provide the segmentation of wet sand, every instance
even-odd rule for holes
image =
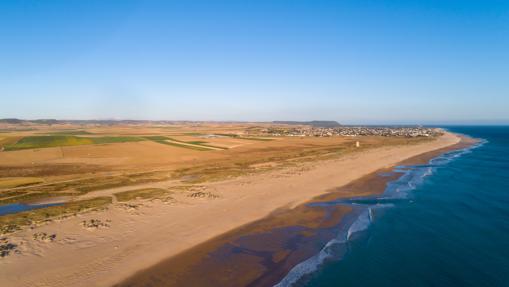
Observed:
[[[381,169],[344,186],[317,197],[292,209],[279,210],[267,217],[233,230],[159,263],[134,275],[116,286],[272,286],[278,283],[294,266],[319,252],[325,244],[337,236],[338,231],[342,226],[350,225],[352,208],[348,206],[338,205],[322,206],[310,205],[310,203],[327,202],[345,198],[345,195],[366,196],[382,194],[388,182],[395,180],[402,175],[393,171],[393,167]],[[425,164],[431,159],[449,151],[465,148],[475,143],[474,139],[463,137],[460,143],[419,155],[400,162],[393,166]]]
[[[353,210],[347,206],[310,207],[308,203],[317,202],[326,202],[344,198],[345,191],[349,194],[368,195],[383,192],[387,182],[398,178],[400,174],[392,173],[390,169],[384,169],[364,177],[304,204],[299,205],[295,208],[278,211],[265,218],[226,233],[156,265],[115,286],[262,286],[271,286],[277,283],[297,264],[315,254],[328,242],[336,236],[338,227],[343,224],[348,224],[351,219],[347,215]]]

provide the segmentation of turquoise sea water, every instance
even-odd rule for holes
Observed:
[[[316,256],[294,268],[279,285],[284,286],[292,285],[303,286],[509,286],[509,127],[448,127],[449,130],[485,140],[482,144],[470,150],[453,152],[434,159],[427,165],[400,168],[404,175],[398,180],[389,184],[384,195],[378,198],[355,200],[349,201],[358,206],[353,223],[344,230],[340,231],[337,239]],[[295,278],[300,278],[297,284],[291,284]]]

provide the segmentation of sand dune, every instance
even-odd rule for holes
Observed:
[[[136,205],[116,203],[107,210],[81,215],[20,232],[11,236],[11,240],[18,243],[22,253],[2,259],[0,263],[0,286],[109,286],[116,283],[138,271],[231,229],[261,218],[280,208],[290,208],[362,176],[420,154],[452,145],[460,141],[458,136],[448,133],[434,141],[414,145],[385,147],[347,155],[337,159],[302,164],[268,173],[242,177],[227,181],[203,184],[199,189],[200,196],[192,196],[197,190],[188,190],[174,193],[168,200],[147,201]],[[57,235],[55,242],[42,242],[31,240],[35,232],[44,232]],[[97,228],[85,228],[81,222],[97,218],[106,224]]]

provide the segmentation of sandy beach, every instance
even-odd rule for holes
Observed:
[[[263,174],[240,177],[232,180],[202,184],[199,189],[199,196],[191,196],[185,193],[174,196],[173,200],[163,201],[159,200],[147,201],[136,205],[115,203],[107,210],[80,215],[19,232],[10,237],[12,242],[18,243],[21,253],[0,260],[0,286],[110,286],[120,282],[138,272],[235,228],[265,217],[278,210],[294,208],[300,204],[383,168],[387,168],[413,157],[455,145],[460,141],[460,137],[449,132],[435,140],[415,145],[385,147],[347,155],[336,159],[307,163]],[[37,231],[58,235],[54,242],[41,242],[30,240]],[[82,222],[97,218],[106,224],[97,228],[84,228]],[[359,191],[345,190],[343,196],[362,195]],[[100,192],[107,194],[107,190]]]

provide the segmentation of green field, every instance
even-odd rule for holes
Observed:
[[[172,138],[167,138],[167,139],[172,141],[177,142],[183,143],[196,145],[206,147],[222,149],[227,149],[227,148],[215,146],[214,145],[210,145],[206,142],[202,141],[187,141],[189,142],[179,140]]]
[[[94,144],[99,144],[116,143],[133,142],[144,141],[145,139],[141,137],[127,136],[106,136],[102,137],[99,137],[89,138],[93,140]]]
[[[92,133],[82,130],[63,130],[65,131],[60,131],[51,133],[50,135],[88,135],[92,134]]]
[[[97,144],[119,143],[143,141],[148,140],[167,145],[202,151],[207,151],[213,149],[226,149],[228,148],[211,145],[204,141],[184,141],[169,137],[163,136],[147,136],[143,137],[129,136],[105,136],[97,137],[85,136],[90,133],[84,131],[61,131],[50,135],[32,136],[24,137],[15,142],[11,142],[5,141],[4,148],[5,151],[11,151],[27,149],[47,148],[52,147],[71,146]],[[241,139],[265,141],[271,140],[272,139],[258,138],[246,138],[242,137]]]
[[[202,151],[208,151],[212,150],[210,148],[222,149],[226,149],[227,148],[210,145],[207,144],[207,142],[201,141],[189,141],[187,142],[164,136],[148,136],[144,138],[146,138],[155,142],[168,145],[185,148]],[[195,146],[190,146],[190,145],[194,145]],[[178,144],[181,143],[183,144]]]
[[[152,141],[162,141],[170,139],[171,138],[169,138],[165,136],[147,136],[143,137],[145,138]]]
[[[90,137],[81,137],[70,135],[49,135],[47,136],[31,136],[25,137],[14,143],[5,145],[4,147],[5,151],[10,151],[26,149],[45,148],[51,147],[68,146],[114,143],[131,142],[142,141],[146,139],[138,137],[120,136]]]
[[[155,142],[162,144],[178,147],[190,149],[201,151],[207,151],[211,149],[209,149],[204,147],[192,146],[181,144],[176,143],[172,142],[169,142],[165,140],[152,140]]]

